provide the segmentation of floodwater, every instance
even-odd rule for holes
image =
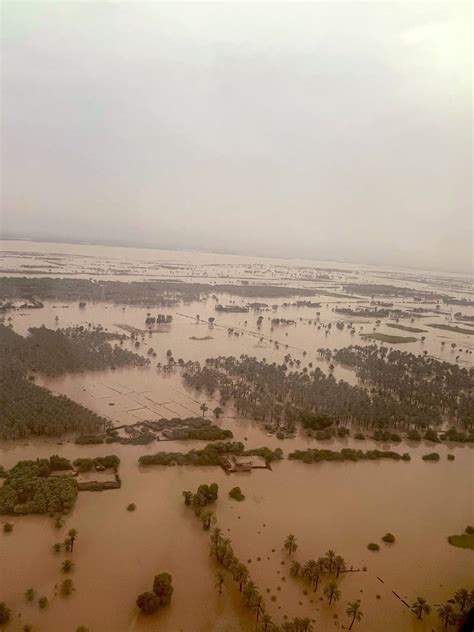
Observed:
[[[158,628],[165,631],[250,630],[254,628],[229,579],[221,596],[214,586],[215,567],[209,558],[207,536],[191,511],[184,507],[181,492],[216,480],[221,492],[216,508],[219,525],[232,540],[236,554],[248,564],[254,581],[265,596],[269,611],[278,619],[283,614],[309,616],[332,630],[333,613],[344,620],[345,602],[360,597],[365,617],[360,629],[369,632],[406,630],[432,630],[434,618],[421,625],[393,595],[392,589],[409,602],[421,594],[434,604],[449,598],[455,588],[472,584],[473,566],[472,551],[449,546],[445,537],[462,531],[472,519],[472,448],[438,446],[443,459],[438,463],[426,463],[420,459],[432,447],[405,447],[412,454],[412,462],[302,464],[286,460],[273,466],[273,471],[257,470],[251,473],[227,476],[220,468],[160,467],[141,468],[136,461],[140,455],[161,449],[188,450],[191,442],[165,442],[148,446],[76,446],[70,443],[58,445],[50,441],[36,441],[26,445],[2,444],[0,460],[7,468],[22,459],[47,456],[57,452],[71,459],[115,453],[121,457],[122,489],[99,493],[81,492],[64,528],[58,532],[47,517],[16,517],[14,531],[1,537],[2,596],[26,622],[33,622],[39,630],[57,631],[74,630],[80,623],[95,630],[120,632]],[[289,532],[296,534],[299,544],[296,559],[316,558],[332,547],[357,569],[367,565],[367,572],[347,573],[341,581],[342,601],[330,608],[318,599],[323,593],[303,595],[304,585],[289,576],[289,560],[280,547]],[[137,595],[151,586],[154,573],[171,571],[175,587],[172,606],[150,619],[138,615],[133,603]],[[59,568],[63,556],[52,553],[53,542],[61,541],[72,525],[80,532],[73,558],[77,566],[72,577],[77,590],[71,598],[54,597],[54,585],[62,578]],[[225,418],[219,422],[233,430],[241,423],[245,424],[237,436],[246,435],[251,445],[274,444],[253,424]],[[21,595],[30,586],[51,599],[46,612],[26,603]],[[247,497],[241,504],[229,499],[226,493],[237,483]],[[379,539],[387,530],[397,535],[395,545],[384,545]],[[381,551],[373,554],[365,549],[368,541],[380,541]],[[297,439],[278,443],[286,453],[297,444]],[[138,505],[135,513],[125,511],[130,501]],[[448,449],[456,455],[454,463],[445,459]]]
[[[221,595],[215,587],[216,568],[209,556],[208,536],[183,501],[181,492],[216,480],[221,492],[215,508],[220,528],[231,538],[236,554],[247,564],[272,616],[281,623],[283,615],[314,617],[317,630],[343,629],[349,622],[345,614],[347,601],[360,598],[364,619],[354,630],[395,632],[438,629],[435,613],[421,622],[392,594],[393,590],[409,603],[421,595],[432,604],[444,602],[459,587],[473,588],[474,563],[472,551],[451,547],[445,539],[473,523],[473,448],[465,445],[379,445],[412,455],[411,462],[375,462],[306,464],[285,460],[266,470],[228,476],[219,468],[159,467],[140,468],[137,457],[160,450],[182,451],[203,446],[202,442],[162,442],[146,446],[77,446],[66,441],[39,440],[0,443],[0,463],[8,468],[20,460],[60,454],[71,459],[116,453],[120,458],[121,489],[96,493],[82,491],[64,527],[59,532],[45,515],[8,518],[14,525],[13,534],[0,534],[0,596],[16,613],[9,630],[20,632],[24,623],[32,623],[38,632],[74,632],[81,623],[94,632],[143,632],[158,629],[164,632],[249,632],[255,629],[254,615],[247,613],[231,580],[227,578]],[[123,333],[120,324],[145,329],[146,312],[172,314],[173,322],[156,333],[144,334],[138,350],[130,340],[123,346],[146,355],[151,346],[157,354],[149,369],[130,368],[36,379],[54,392],[65,394],[119,424],[166,417],[198,415],[203,400],[212,408],[218,403],[184,386],[179,373],[163,374],[154,364],[165,361],[168,348],[176,358],[204,361],[208,356],[248,354],[280,363],[288,352],[305,367],[310,362],[327,372],[330,364],[317,358],[317,347],[339,348],[351,344],[367,344],[358,334],[371,332],[376,325],[368,319],[357,319],[356,334],[334,327],[339,318],[331,308],[348,303],[320,296],[321,309],[281,306],[296,299],[251,299],[280,306],[265,312],[263,326],[257,331],[257,314],[216,314],[214,299],[168,308],[125,307],[98,302],[80,309],[76,303],[47,303],[43,309],[16,311],[8,315],[15,331],[25,334],[31,326],[63,327],[90,323]],[[345,574],[340,581],[342,600],[330,607],[301,582],[290,577],[288,556],[281,549],[287,534],[294,533],[300,545],[294,557],[302,562],[334,549],[360,572]],[[235,438],[250,447],[281,447],[285,454],[297,448],[354,446],[368,449],[377,446],[373,441],[333,440],[319,443],[302,435],[283,441],[267,435],[253,420],[239,418],[229,406],[217,424],[233,431]],[[427,330],[425,340],[395,346],[455,362],[450,343],[473,349],[474,338],[428,328],[426,322],[448,322],[450,314],[434,314],[407,324]],[[148,618],[139,615],[134,601],[139,593],[150,589],[155,573],[170,571],[175,589],[171,606]],[[55,594],[55,585],[64,578],[59,569],[64,554],[53,554],[52,547],[73,526],[80,532],[73,556],[76,566],[71,576],[77,591],[68,599]],[[49,598],[50,606],[44,611],[26,602],[22,594],[30,587]],[[356,383],[355,374],[346,367],[335,366],[335,377]],[[241,504],[229,499],[226,492],[238,484],[247,498]],[[298,324],[271,328],[271,317],[295,319]],[[420,456],[436,449],[441,455],[440,463],[423,462]],[[379,540],[388,530],[396,535],[396,544],[387,546]],[[243,304],[246,300],[220,294],[217,302]],[[46,245],[21,244],[30,253],[47,251]],[[379,542],[382,550],[374,554],[365,548],[370,541]],[[376,331],[392,334],[406,334],[386,327],[383,321]],[[214,315],[215,326],[193,320],[198,313],[203,321]],[[459,358],[466,367],[472,364],[472,354]],[[138,506],[134,513],[125,510],[131,501]],[[227,334],[229,327],[240,330],[241,335]],[[396,301],[396,306],[414,306],[408,301]],[[454,463],[446,459],[448,451],[455,455]],[[216,255],[213,264],[223,262]]]

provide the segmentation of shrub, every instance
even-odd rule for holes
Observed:
[[[368,550],[374,551],[378,551],[380,548],[378,544],[374,543],[369,543],[367,546]]]
[[[474,534],[474,526],[468,525],[465,530],[465,533],[470,535]]]
[[[159,600],[157,596],[152,592],[144,592],[139,595],[136,601],[136,604],[143,614],[149,615],[154,613],[159,607]]]
[[[35,597],[36,591],[32,588],[30,588],[25,591],[25,599],[29,602],[33,601]]]
[[[438,461],[440,460],[440,456],[439,454],[434,452],[435,453],[430,453],[423,456],[422,459],[426,461]]]
[[[136,507],[135,503],[130,503],[127,507],[127,511],[132,512],[136,510]]]
[[[164,606],[170,603],[173,591],[172,580],[172,576],[168,573],[164,572],[159,574],[155,576],[153,586],[153,593],[157,596],[158,600],[160,606]]]
[[[425,440],[429,440],[430,441],[439,443],[440,441],[439,437],[437,432],[430,428],[429,428],[425,434],[424,437]]]
[[[449,454],[448,453],[447,458],[450,461],[454,461],[455,459],[455,455],[451,454]]]
[[[365,436],[362,432],[358,432],[354,434],[354,439],[359,440],[365,440],[366,437]]]
[[[8,522],[3,524],[3,529],[4,533],[11,533],[13,530],[14,526],[12,523],[8,523]]]
[[[407,437],[409,440],[416,441],[421,441],[422,437],[421,433],[416,430],[409,430],[407,433]]]
[[[64,596],[70,596],[75,589],[74,588],[73,583],[71,579],[66,579],[61,582],[60,591],[61,595]]]
[[[49,602],[47,597],[44,596],[40,598],[39,597],[38,604],[40,608],[40,609],[44,609],[48,606]]]
[[[11,616],[11,610],[7,605],[5,602],[1,602],[0,605],[0,625],[5,625],[9,623]]]
[[[395,541],[395,536],[392,534],[388,532],[382,537],[382,540],[387,543],[394,543]]]
[[[236,486],[229,491],[229,496],[235,500],[239,501],[243,501],[245,499],[245,495],[242,494],[240,487]]]

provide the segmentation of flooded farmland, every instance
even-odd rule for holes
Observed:
[[[109,630],[121,632],[154,630],[191,632],[255,630],[255,614],[244,607],[237,585],[226,575],[221,593],[215,588],[217,564],[209,555],[209,535],[184,503],[182,492],[213,481],[219,484],[219,497],[214,508],[217,522],[239,558],[245,562],[272,618],[310,617],[317,630],[348,629],[350,621],[346,614],[346,602],[360,599],[364,616],[358,629],[366,632],[438,629],[434,612],[419,622],[407,606],[421,594],[434,606],[445,602],[461,585],[471,589],[474,566],[471,550],[448,545],[447,538],[473,523],[473,444],[404,441],[399,445],[338,436],[321,442],[298,427],[292,436],[281,441],[257,420],[239,414],[229,401],[214,424],[229,431],[248,448],[281,448],[285,458],[265,469],[228,475],[218,466],[139,466],[138,457],[162,451],[184,452],[205,447],[202,441],[161,441],[146,445],[77,445],[69,434],[56,439],[38,437],[0,443],[0,464],[8,470],[21,460],[48,458],[54,453],[71,460],[116,454],[120,459],[121,488],[98,493],[82,492],[59,530],[46,515],[8,516],[14,532],[0,536],[1,597],[16,613],[8,629],[19,632],[27,622],[37,631],[61,632],[85,625],[93,632]],[[299,370],[318,366],[324,373],[356,386],[359,382],[355,370],[321,356],[318,350],[375,344],[362,334],[393,334],[397,318],[349,317],[334,311],[336,307],[370,307],[371,298],[326,296],[314,288],[314,294],[279,298],[237,296],[223,292],[173,306],[125,305],[111,301],[43,300],[41,309],[17,306],[4,314],[4,321],[15,332],[27,337],[29,328],[67,329],[79,326],[127,336],[121,347],[151,360],[149,366],[35,376],[35,383],[85,406],[117,427],[154,419],[199,417],[204,402],[210,411],[220,404],[218,392],[212,395],[185,385],[179,364],[167,371],[168,351],[177,360],[205,363],[208,357],[248,355],[280,365],[289,354]],[[450,324],[458,308],[432,301],[421,304],[427,313],[414,312],[407,325],[424,331],[412,342],[393,344],[397,349],[471,368],[474,336],[429,327],[427,323]],[[288,533],[297,535],[296,560],[318,559],[330,548],[342,555],[353,572],[345,572],[338,583],[344,598],[330,606],[323,596],[324,578],[318,592],[290,574],[290,557],[281,548]],[[380,461],[303,463],[286,459],[291,451],[311,448],[371,450],[375,447],[409,453],[411,461]],[[150,616],[140,614],[135,604],[137,594],[148,590],[155,574],[164,571],[172,573],[174,590],[172,605]],[[80,533],[74,551],[74,593],[66,599],[59,594],[60,564],[65,555],[52,552],[53,543],[62,540],[72,526]],[[23,594],[30,586],[50,600],[44,611],[26,602]],[[250,302],[261,304],[259,309],[240,313],[215,311],[218,304],[245,307]],[[173,317],[170,324],[148,327],[147,315],[158,312]],[[420,305],[407,297],[393,297],[393,309],[408,310]],[[240,503],[228,497],[229,490],[238,484],[246,498]],[[332,272],[333,293],[341,293],[340,272]],[[438,464],[424,461],[422,456],[435,450],[441,455]],[[388,531],[396,535],[395,545],[379,541]],[[380,542],[380,552],[367,551],[368,542]],[[462,307],[463,313],[473,314],[473,307]],[[136,511],[126,511],[129,503],[136,503]],[[304,280],[299,286],[307,289],[312,284]],[[37,256],[35,244],[29,256]]]

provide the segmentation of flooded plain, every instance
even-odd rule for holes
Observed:
[[[350,622],[345,613],[347,602],[360,598],[364,618],[354,629],[369,632],[430,631],[439,627],[434,613],[420,622],[392,592],[411,604],[420,595],[433,605],[447,601],[458,587],[473,588],[474,564],[472,550],[450,546],[446,538],[473,523],[473,448],[462,444],[375,444],[373,440],[335,439],[319,442],[298,432],[294,438],[280,441],[252,420],[240,418],[229,405],[216,424],[229,430],[248,447],[281,447],[286,457],[291,450],[309,447],[388,449],[411,453],[411,462],[302,463],[286,460],[272,464],[272,469],[227,475],[217,467],[139,467],[138,456],[160,450],[185,451],[205,445],[201,441],[159,442],[146,446],[120,445],[76,446],[70,438],[0,443],[0,464],[7,468],[20,460],[47,457],[56,453],[71,459],[118,454],[122,488],[98,493],[80,492],[75,506],[61,531],[45,516],[12,517],[13,533],[0,535],[0,596],[16,613],[9,630],[17,632],[28,622],[39,632],[74,632],[81,623],[93,632],[174,631],[190,632],[255,630],[255,616],[245,609],[233,581],[226,577],[222,594],[215,588],[216,567],[209,555],[208,535],[183,502],[182,491],[215,481],[221,490],[216,505],[217,523],[231,540],[236,554],[247,565],[272,617],[281,622],[283,614],[314,618],[316,630],[347,629]],[[42,309],[20,309],[8,314],[14,330],[26,336],[29,327],[103,326],[109,331],[125,333],[123,326],[144,330],[136,340],[125,340],[124,347],[149,357],[150,347],[156,354],[149,367],[78,373],[54,378],[38,377],[37,382],[84,405],[119,425],[152,418],[198,416],[203,400],[212,408],[219,402],[184,386],[178,369],[167,374],[155,366],[165,362],[168,349],[176,359],[205,361],[209,357],[246,354],[280,364],[287,353],[301,361],[301,368],[310,364],[354,384],[358,381],[353,370],[321,359],[316,349],[374,343],[360,336],[370,332],[410,335],[387,327],[391,319],[343,318],[334,307],[369,306],[369,299],[345,300],[315,292],[311,300],[322,303],[319,308],[282,305],[299,299],[250,298],[269,305],[259,313],[216,313],[216,303],[244,305],[249,299],[223,294],[171,308],[151,308],[108,303],[46,302]],[[426,303],[422,307],[432,311],[408,324],[425,331],[415,342],[398,344],[396,348],[453,362],[472,367],[474,336],[432,329],[426,323],[451,323],[455,309]],[[302,562],[333,549],[359,572],[347,573],[339,581],[343,599],[329,607],[323,596],[289,574],[290,559],[281,548],[288,533],[295,533],[299,546],[294,558]],[[155,573],[169,571],[173,577],[173,605],[148,618],[139,614],[134,602],[139,593],[150,589]],[[77,591],[67,600],[57,594],[62,556],[52,552],[52,547],[73,526],[80,532],[73,556],[76,566],[72,576]],[[145,331],[147,312],[170,314],[174,320],[152,332]],[[45,611],[27,603],[22,595],[30,586],[51,600]],[[229,498],[227,492],[238,484],[247,498],[241,504]],[[438,463],[425,462],[420,457],[434,449],[442,456]],[[407,309],[415,306],[409,299],[393,299],[395,307]],[[387,531],[397,536],[392,546],[379,541]],[[294,324],[272,326],[271,318],[295,320]],[[367,542],[381,542],[380,552],[367,551]],[[215,255],[211,274],[226,261]],[[167,266],[183,259],[169,254]],[[125,510],[131,502],[138,506],[134,513]],[[55,249],[42,257],[53,262]],[[463,314],[474,313],[473,308],[462,307]],[[43,243],[29,254],[37,257]],[[18,263],[11,253],[4,261]],[[332,283],[343,272],[332,272]],[[238,262],[247,269],[251,261]],[[264,316],[258,329],[257,316]],[[241,270],[232,270],[234,280]],[[346,322],[340,330],[335,323]]]

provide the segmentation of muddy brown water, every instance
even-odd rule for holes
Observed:
[[[22,616],[21,622],[33,622],[39,631],[74,630],[81,623],[96,631],[164,630],[254,630],[253,620],[242,605],[229,578],[221,596],[214,586],[216,568],[209,558],[208,537],[192,514],[183,504],[181,492],[215,480],[221,486],[216,509],[219,525],[232,540],[237,555],[248,564],[254,580],[266,599],[269,612],[278,620],[285,615],[314,617],[320,630],[348,623],[344,608],[348,600],[361,598],[364,617],[360,630],[430,630],[437,623],[432,615],[421,625],[391,591],[411,602],[420,594],[433,604],[445,600],[460,586],[469,586],[474,571],[472,551],[449,546],[445,537],[462,531],[473,519],[472,475],[473,447],[401,444],[377,446],[411,452],[412,462],[327,463],[311,465],[286,460],[274,465],[272,470],[227,476],[220,468],[160,467],[141,468],[137,462],[140,455],[161,450],[185,451],[205,444],[201,442],[161,442],[145,446],[77,446],[69,442],[39,441],[1,444],[0,463],[8,467],[22,459],[60,454],[69,458],[117,453],[121,458],[122,489],[99,493],[81,492],[64,528],[58,532],[46,516],[13,517],[14,533],[1,536],[2,597]],[[201,401],[213,402],[207,397],[181,385],[180,375],[161,376],[155,369],[125,369],[40,380],[43,384],[123,423],[176,411],[176,415],[198,414]],[[305,586],[289,576],[289,557],[280,549],[287,533],[295,533],[300,544],[295,557],[301,561],[319,556],[332,547],[357,569],[367,565],[367,572],[347,574],[341,579],[342,600],[330,608]],[[357,446],[366,449],[375,447],[374,441],[337,440],[318,442],[300,435],[284,442],[266,434],[255,421],[238,418],[229,407],[218,423],[249,446],[283,447],[285,454],[296,448]],[[150,619],[138,615],[134,603],[137,594],[149,588],[155,572],[171,571],[175,586],[172,606]],[[53,543],[61,540],[72,525],[81,533],[73,557],[77,565],[72,577],[77,590],[68,600],[55,595],[55,584],[62,579],[59,566],[64,556],[52,553]],[[50,597],[51,604],[45,612],[25,602],[22,595],[29,586]],[[227,492],[238,484],[247,498],[241,503],[228,499]],[[139,390],[147,396],[146,406],[127,413]],[[442,455],[440,463],[425,463],[420,456],[435,449]],[[394,545],[385,545],[379,538],[389,530],[398,538]],[[365,548],[369,541],[380,542],[381,551],[373,554]],[[130,501],[138,506],[134,513],[125,511]],[[447,452],[455,454],[455,462],[446,461]],[[11,629],[20,629],[19,619]]]

